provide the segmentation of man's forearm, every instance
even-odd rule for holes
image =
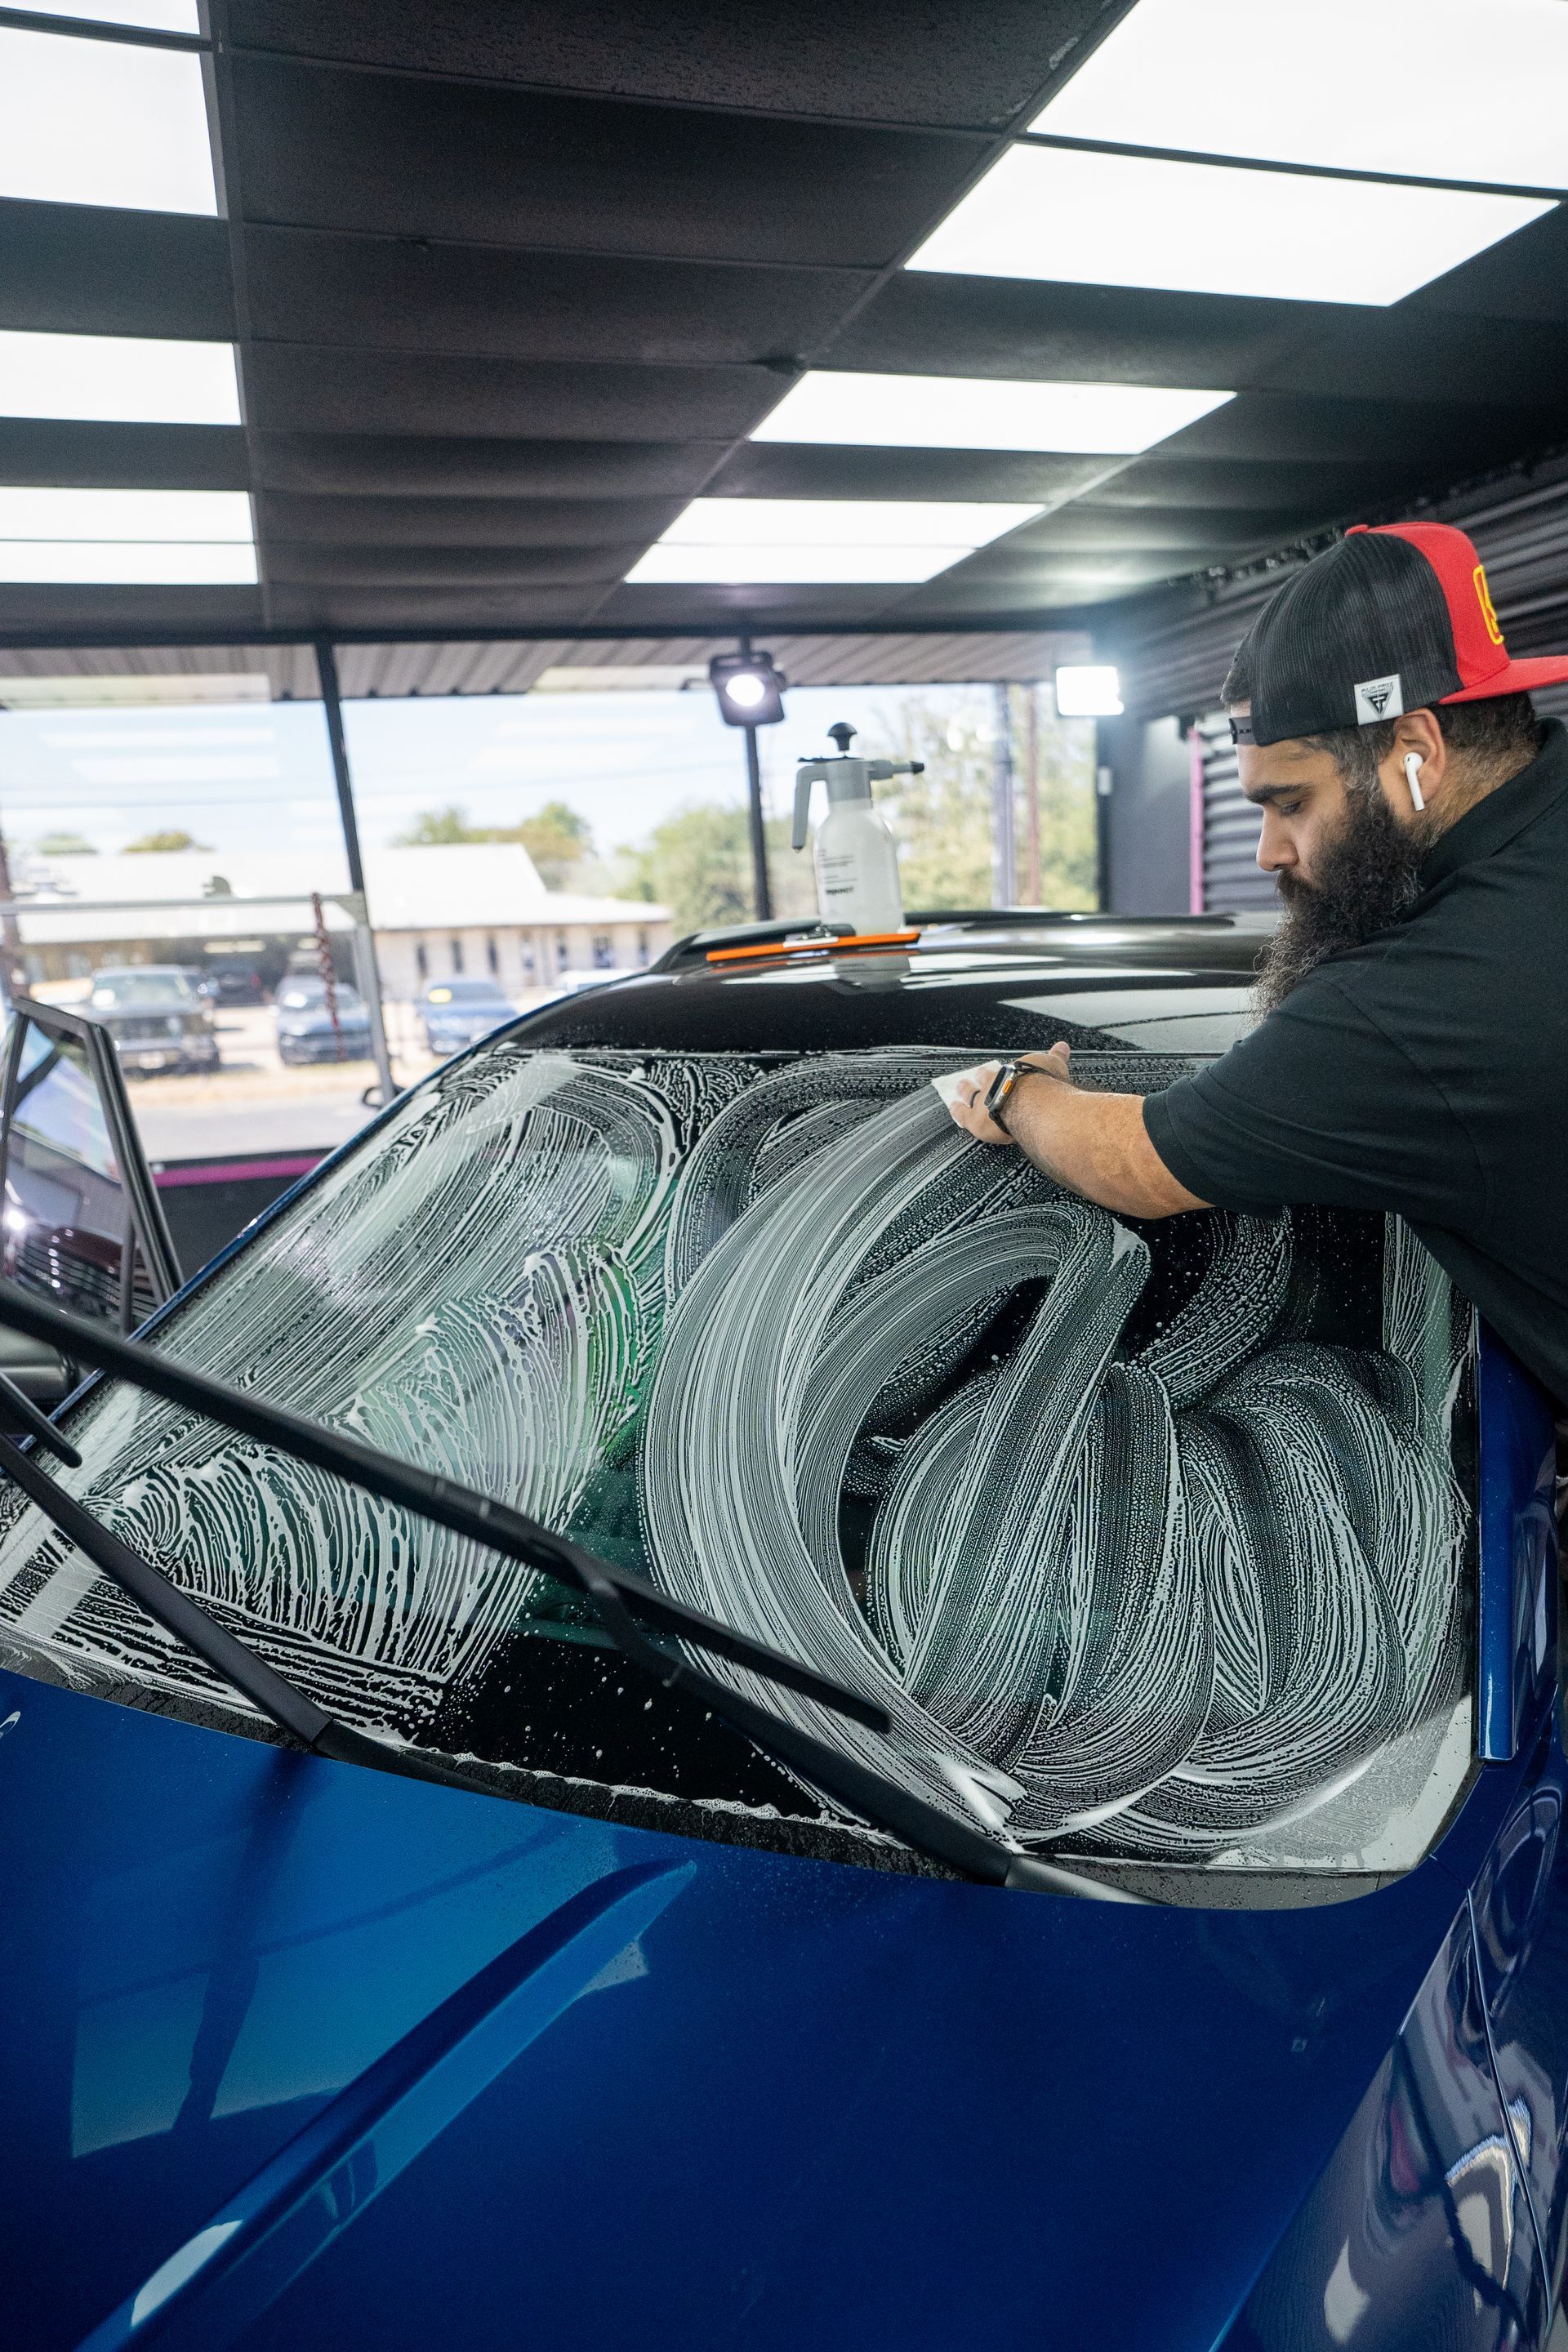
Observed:
[[[1008,1105],[1008,1128],[1016,1141],[1036,1165],[1057,1181],[1116,1213],[1141,1217],[1160,1217],[1205,1205],[1177,1182],[1159,1159],[1147,1135],[1141,1097],[1085,1090],[1045,1074],[1021,1080]]]
[[[1179,1182],[1162,1161],[1148,1135],[1140,1097],[1080,1089],[1069,1083],[1066,1046],[1058,1046],[1049,1055],[1026,1056],[1033,1066],[1014,1087],[1005,1105],[1005,1131],[984,1110],[984,1097],[999,1066],[986,1063],[942,1083],[942,1090],[953,1120],[983,1141],[994,1146],[1016,1145],[1052,1180],[1117,1213],[1153,1219],[1204,1207],[1205,1203]]]

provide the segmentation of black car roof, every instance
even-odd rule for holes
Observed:
[[[1148,919],[983,910],[911,918],[908,939],[858,947],[851,939],[810,940],[808,925],[747,926],[692,934],[677,943],[649,971],[551,1003],[525,1019],[521,1029],[530,1043],[693,1052],[839,1050],[926,1043],[984,1050],[1037,1047],[1060,1039],[1082,1046],[1146,1048],[1163,1042],[1146,1024],[1180,1022],[1168,1042],[1179,1050],[1219,1050],[1244,1012],[1267,927],[1228,916]],[[1224,1033],[1202,1039],[1194,1024],[1197,1015],[1211,1017]]]

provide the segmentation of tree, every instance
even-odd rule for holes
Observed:
[[[60,831],[46,834],[32,845],[38,855],[58,856],[99,855],[96,845],[79,833]]]
[[[180,829],[170,829],[147,835],[127,844],[125,854],[174,854],[211,849],[211,845],[199,841],[187,832]]]
[[[653,830],[645,842],[620,853],[637,897],[670,906],[677,931],[749,922],[754,919],[753,878],[747,811],[743,806],[700,803],[679,811]],[[771,820],[765,828],[770,879],[775,912],[783,919],[810,918],[816,911],[815,887],[806,858],[795,857],[788,845],[788,826],[781,820]]]
[[[450,804],[443,808],[420,814],[406,831],[394,837],[394,845],[420,846],[454,845],[481,841],[488,837],[483,831],[468,824],[466,810],[459,805]]]
[[[993,902],[992,822],[995,742],[993,688],[951,690],[940,700],[909,695],[894,711],[875,713],[865,735],[868,751],[923,761],[924,773],[877,787],[877,801],[899,847],[902,896],[910,908],[986,906]],[[1038,696],[1037,749],[1042,904],[1086,910],[1095,905],[1095,833],[1092,723],[1058,719],[1048,691]],[[1027,778],[1026,688],[1010,689],[1015,802],[1016,866],[1021,894],[1024,879]]]
[[[470,823],[466,807],[457,803],[420,814],[405,832],[395,837],[395,845],[436,846],[492,843],[521,845],[528,852],[548,889],[564,888],[574,870],[594,856],[594,838],[587,822],[566,803],[557,800],[545,803],[537,813],[509,826],[480,826]]]

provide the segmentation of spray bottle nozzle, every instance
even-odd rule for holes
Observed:
[[[847,722],[837,722],[826,730],[829,737],[836,744],[841,755],[847,756],[849,744],[855,738],[858,731],[855,727]]]

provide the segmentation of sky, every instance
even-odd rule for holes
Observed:
[[[345,703],[345,727],[363,843],[387,845],[422,812],[457,803],[475,824],[510,824],[562,798],[584,814],[601,854],[638,841],[672,812],[693,802],[737,803],[745,792],[743,733],[721,722],[707,686],[687,691],[536,693],[529,696],[365,700]],[[153,831],[184,830],[220,856],[289,849],[320,855],[322,887],[342,887],[342,846],[324,721],[319,703],[249,702],[201,707],[0,712],[0,824],[14,853],[53,833],[79,833],[108,854]],[[759,732],[769,814],[786,814],[796,759],[830,749],[826,725],[845,718],[863,730],[857,750],[879,751],[905,691],[984,714],[992,705],[989,687],[792,690],[784,723]]]

